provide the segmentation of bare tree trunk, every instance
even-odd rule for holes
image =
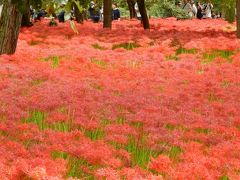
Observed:
[[[150,26],[148,17],[145,4],[145,0],[137,0],[138,5],[140,14],[141,14],[142,22],[145,30],[146,29],[150,29]]]
[[[104,0],[104,15],[103,28],[111,28],[112,26],[112,0]]]
[[[133,0],[127,0],[127,2],[130,14],[130,19],[136,18],[135,4],[135,1]]]
[[[26,3],[25,4],[26,7],[22,16],[22,20],[21,24],[22,26],[26,26],[27,27],[32,25],[32,23],[30,21],[30,0],[25,0]]]
[[[237,13],[236,11],[237,15],[237,37],[240,38],[240,0],[236,0],[236,9]]]
[[[9,0],[4,0],[3,2],[3,6],[2,11],[0,17],[0,54],[11,54],[15,53],[16,48],[19,34],[21,23],[22,15],[18,9],[16,5],[9,3]]]
[[[74,14],[76,18],[77,23],[79,23],[83,24],[84,18],[82,11],[81,13],[80,11],[76,4],[74,3],[73,2],[74,10]]]

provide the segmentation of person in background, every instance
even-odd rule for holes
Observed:
[[[205,8],[205,13],[204,18],[208,18],[206,19],[211,18],[212,18],[212,12],[213,6],[211,2],[209,1],[211,0],[207,0],[207,5],[206,3],[204,10]]]
[[[192,9],[193,15],[196,19],[197,13],[197,7],[195,3],[194,4],[194,0],[191,0]]]
[[[37,13],[36,14],[36,15],[34,19],[35,21],[39,20],[39,21],[47,15],[46,11],[43,9],[42,9]]]
[[[100,11],[99,9],[100,17],[100,21],[103,21],[103,6],[100,6]]]
[[[141,16],[137,2],[136,2],[134,6],[135,12],[136,10],[136,15],[138,20],[142,20]]]
[[[198,19],[202,19],[203,17],[203,13],[202,12],[203,8],[200,2],[198,2],[196,3],[197,9],[197,17]]]
[[[113,3],[112,6],[112,20],[120,20],[120,10],[118,8],[116,3]]]
[[[61,22],[64,23],[65,21],[65,12],[64,8],[65,4],[63,4],[60,6],[62,9],[58,16],[58,19],[61,24]]]
[[[93,0],[92,2],[91,0],[90,5],[90,6],[88,10],[89,16],[90,19],[95,23],[99,22],[100,18],[100,12],[98,8],[96,6]]]
[[[193,16],[193,12],[191,4],[189,0],[184,0],[182,6],[182,8],[189,17],[192,18]]]

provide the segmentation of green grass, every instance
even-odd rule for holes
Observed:
[[[167,152],[168,155],[172,160],[177,161],[178,160],[181,153],[182,153],[182,149],[181,148],[176,146],[172,146],[168,153]]]
[[[195,131],[199,133],[208,134],[211,132],[211,129],[205,128],[196,128]]]
[[[105,63],[105,61],[94,58],[91,58],[91,62],[95,64],[101,68],[106,68],[108,65],[106,61]]]
[[[126,122],[126,118],[122,116],[120,116],[116,118],[116,120],[117,124],[121,124],[122,125]]]
[[[40,41],[36,41],[32,40],[27,43],[31,46],[37,45],[43,43]]]
[[[188,49],[181,47],[179,47],[176,51],[176,55],[185,54],[196,54],[197,53],[197,49],[191,48],[193,49]]]
[[[99,45],[100,44],[94,43],[96,44],[92,44],[92,47],[95,49],[101,50],[105,50],[108,49],[104,47]]]
[[[220,176],[219,180],[230,180],[228,176],[225,175],[221,177]]]
[[[51,154],[51,156],[54,160],[58,158],[61,158],[66,160],[68,157],[69,156],[68,153],[60,151],[53,151]]]
[[[193,49],[188,49],[184,48],[181,46],[176,50],[175,54],[169,55],[168,55],[165,57],[167,61],[168,60],[178,61],[180,59],[178,55],[185,54],[195,54],[197,53],[197,49],[191,48]]]
[[[50,62],[51,62],[51,66],[54,70],[55,69],[59,66],[61,57],[59,56],[50,56],[46,58],[41,59],[43,60],[41,61]]]
[[[215,59],[220,57],[225,59],[229,62],[233,61],[232,60],[231,57],[234,53],[234,52],[227,50],[212,50],[214,51],[207,52],[203,54],[203,60],[202,62],[206,64],[209,63],[210,63]]]
[[[39,129],[39,130],[43,130],[47,129],[48,126],[47,125],[45,122],[46,114],[45,112],[40,112],[42,111],[34,110],[36,111],[32,111],[29,113],[29,117],[25,119],[23,119],[23,122],[26,123],[33,123],[37,125]]]
[[[52,129],[54,131],[67,132],[71,131],[72,121],[72,120],[69,116],[68,122],[58,122],[50,124],[46,122],[47,113],[41,111],[35,110],[30,112],[29,113],[29,117],[25,119],[22,120],[23,123],[33,123],[37,125],[39,129],[39,130],[43,131],[47,129]]]
[[[126,150],[131,154],[132,166],[138,166],[143,168],[146,169],[149,162],[150,162],[150,158],[153,157],[155,158],[160,154],[152,150],[148,147],[146,147],[144,142],[145,142],[144,138],[142,138],[138,141],[134,138],[130,136],[129,139],[128,143],[126,147]]]
[[[85,136],[89,137],[91,140],[96,141],[96,140],[103,139],[105,135],[105,133],[101,128],[97,128],[93,130],[83,130],[83,131],[85,135]]]
[[[87,162],[87,161],[81,158],[79,158],[72,156],[65,152],[59,151],[53,151],[51,154],[52,159],[54,159],[61,158],[67,161],[67,166],[68,170],[65,176],[67,177],[65,178],[78,178],[92,180],[94,179],[94,176],[83,171],[81,167],[84,166],[90,168],[88,169],[92,169],[95,167],[91,165]]]
[[[174,54],[175,55],[169,55],[165,57],[167,59],[165,60],[169,60],[178,61],[179,59],[179,57]]]
[[[209,102],[223,102],[223,100],[221,98],[217,97],[217,95],[213,92],[209,92],[208,94],[208,98],[207,96]]]
[[[167,130],[172,131],[175,129],[175,125],[171,124],[166,124],[165,127]]]
[[[130,125],[138,129],[143,127],[144,123],[142,122],[131,122]]]
[[[116,44],[112,46],[112,50],[118,49],[119,48],[123,48],[127,50],[132,50],[141,46],[136,43],[130,42],[126,42],[128,43],[124,43]]]
[[[99,91],[102,91],[103,90],[103,86],[97,83],[93,83],[92,82],[91,87]]]
[[[31,86],[37,86],[43,83],[45,80],[39,79],[35,79],[37,80],[34,80],[31,82]]]
[[[227,80],[224,80],[223,82],[222,80],[221,87],[226,88],[228,88],[231,84],[232,83]]]
[[[70,132],[71,128],[70,123],[62,122],[59,122],[55,123],[48,125],[49,128],[55,131],[66,132]]]

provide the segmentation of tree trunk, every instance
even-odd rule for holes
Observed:
[[[237,12],[236,11],[237,15],[237,37],[240,38],[240,0],[237,0],[236,3],[236,10]]]
[[[74,13],[77,23],[79,23],[83,24],[84,18],[83,13],[81,13],[79,9],[75,3],[73,4],[74,8]]]
[[[104,0],[104,17],[103,28],[110,28],[111,30],[112,24],[112,0]]]
[[[21,24],[22,26],[26,26],[27,27],[32,25],[32,24],[30,20],[30,0],[25,0],[26,4],[25,6],[27,7],[24,9],[24,12],[22,16],[22,20]]]
[[[15,53],[16,48],[17,44],[18,37],[20,29],[22,16],[16,5],[12,4],[9,3],[9,0],[4,0],[3,3],[3,8],[0,17],[0,54],[11,54]]]
[[[145,0],[137,0],[139,11],[141,15],[142,21],[144,28],[145,29],[150,29],[150,26],[148,17],[145,4]]]
[[[127,2],[130,14],[130,19],[136,18],[135,4],[135,1],[133,0],[127,0]]]

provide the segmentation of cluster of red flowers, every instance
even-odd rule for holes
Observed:
[[[80,34],[74,34],[68,23],[60,24],[56,27],[49,27],[47,21],[37,22],[32,28],[22,28],[16,54],[11,56],[5,55],[0,56],[0,170],[1,178],[10,179],[26,178],[41,179],[91,178],[104,179],[217,179],[221,178],[240,179],[240,172],[240,66],[240,42],[236,39],[233,26],[222,20],[203,20],[179,21],[171,19],[151,19],[152,30],[145,32],[139,22],[126,20],[118,22],[114,22],[112,30],[102,29],[102,25],[87,22],[83,25],[76,25]]]

